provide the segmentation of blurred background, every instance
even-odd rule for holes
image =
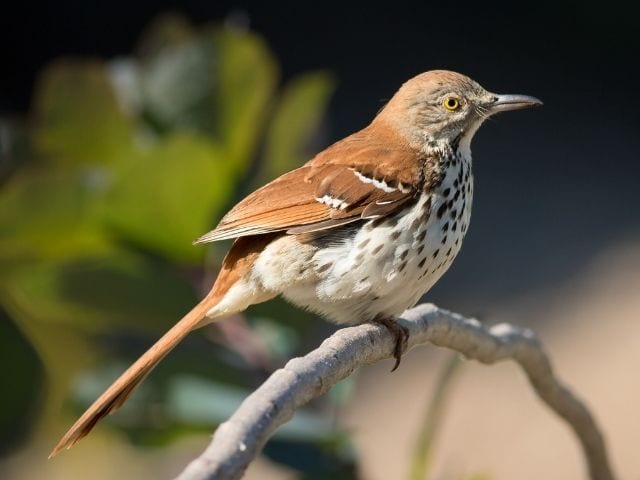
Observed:
[[[335,327],[276,300],[193,334],[160,365],[120,412],[105,421],[73,450],[47,462],[48,451],[80,412],[209,288],[229,244],[194,247],[190,241],[209,230],[239,198],[342,137],[366,125],[402,82],[426,69],[445,68],[464,72],[494,92],[532,94],[546,101],[544,109],[503,115],[485,125],[474,140],[475,197],[473,220],[464,248],[451,269],[425,299],[491,324],[506,321],[536,329],[545,343],[559,375],[584,398],[602,425],[619,478],[639,478],[640,410],[640,339],[639,88],[637,61],[640,51],[635,19],[621,2],[537,2],[533,5],[418,3],[319,4],[228,1],[15,2],[0,18],[0,419],[0,477],[13,479],[170,478],[203,449],[216,424],[227,418],[245,396],[288,359],[318,345]],[[432,346],[408,353],[399,371],[389,375],[390,362],[363,369],[303,410],[277,434],[247,474],[248,479],[494,479],[585,478],[580,452],[571,432],[544,408],[514,365],[482,366],[462,361]]]

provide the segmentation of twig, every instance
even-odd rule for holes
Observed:
[[[222,479],[229,480],[241,478],[249,463],[254,459],[277,428],[292,418],[294,411],[314,398],[323,394],[336,383],[350,375],[356,368],[392,357],[393,339],[387,329],[370,324],[341,329],[326,340],[315,350],[303,357],[293,359],[276,372],[243,402],[230,419],[219,426],[206,450],[188,465],[177,479],[182,480]],[[582,447],[591,480],[613,480],[614,476],[610,467],[603,438],[589,410],[570,390],[555,378],[550,362],[537,337],[529,330],[506,324],[487,327],[474,319],[468,319],[430,304],[423,304],[405,312],[401,321],[410,331],[409,348],[428,343],[454,350],[469,358],[488,364],[510,359],[518,363],[526,373],[532,386],[543,401],[572,428]]]

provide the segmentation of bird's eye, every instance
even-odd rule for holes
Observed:
[[[443,101],[443,107],[449,111],[453,111],[457,110],[460,106],[460,102],[457,98],[453,97],[446,97]]]

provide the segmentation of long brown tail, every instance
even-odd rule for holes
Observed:
[[[145,353],[122,374],[84,413],[72,426],[53,449],[48,458],[57,455],[61,450],[70,448],[90,432],[99,420],[121,407],[135,388],[150,372],[186,335],[200,324],[209,309],[220,299],[210,294],[198,304],[167,332]]]
[[[237,239],[223,261],[222,268],[209,294],[177,323],[115,381],[85,412],[71,427],[50,453],[49,458],[53,457],[62,450],[70,448],[81,439],[88,434],[100,419],[121,407],[135,388],[166,355],[191,331],[200,325],[209,310],[223,300],[227,291],[250,271],[255,260],[269,242],[279,235],[277,232],[273,234],[244,237]],[[213,316],[226,315],[243,310],[250,304],[265,301],[276,294],[255,291],[253,296],[237,299],[236,305],[227,305],[224,311]]]

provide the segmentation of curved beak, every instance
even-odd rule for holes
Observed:
[[[543,102],[535,97],[524,95],[504,94],[502,95],[495,95],[493,100],[485,105],[489,110],[490,114],[506,111],[542,106]]]

